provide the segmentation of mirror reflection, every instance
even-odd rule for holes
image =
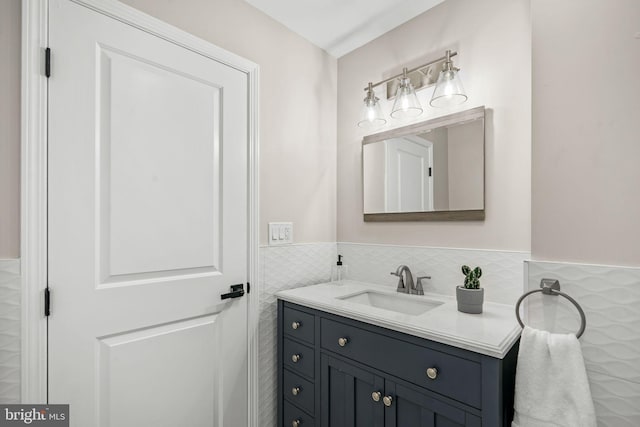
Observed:
[[[363,186],[365,220],[368,214],[384,214],[463,211],[484,211],[484,107],[444,117],[367,137],[363,142]],[[479,219],[478,215],[467,218],[449,218],[454,219]],[[402,220],[388,217],[383,220]]]

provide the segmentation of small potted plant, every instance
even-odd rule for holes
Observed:
[[[468,265],[462,265],[462,273],[465,275],[464,286],[458,286],[456,289],[456,293],[458,309],[461,312],[473,314],[478,314],[482,313],[482,309],[484,296],[484,289],[480,287],[480,278],[482,275],[482,271],[479,266],[472,270]]]

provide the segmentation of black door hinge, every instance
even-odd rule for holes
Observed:
[[[50,290],[48,286],[44,291],[44,314],[47,318],[50,314],[50,306],[51,302],[50,297]]]
[[[45,75],[48,79],[49,78],[51,74],[51,51],[49,47],[48,46],[45,50]]]
[[[432,169],[430,166],[428,171],[429,173],[429,177],[433,176],[432,175]]]
[[[251,283],[247,282],[247,294],[250,293],[251,289],[250,284]]]

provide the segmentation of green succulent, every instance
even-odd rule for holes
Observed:
[[[479,280],[482,275],[482,271],[479,266],[473,269],[466,265],[462,265],[462,273],[465,275],[464,288],[469,289],[480,289],[480,280]]]

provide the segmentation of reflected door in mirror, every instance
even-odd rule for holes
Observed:
[[[431,173],[432,165],[432,143],[418,137],[409,136],[402,138],[394,138],[384,142],[386,153],[386,167],[385,212],[402,212],[425,211],[433,210],[433,198]]]

